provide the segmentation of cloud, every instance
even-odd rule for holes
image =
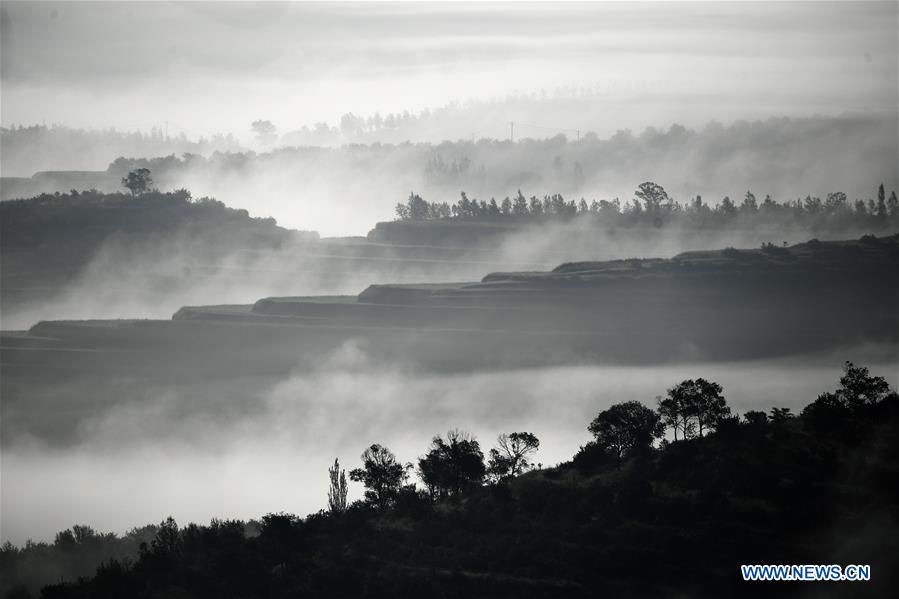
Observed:
[[[705,111],[734,102],[749,109],[760,102],[792,113],[796,108],[824,106],[834,111],[863,107],[895,109],[897,53],[894,3],[800,3],[796,4],[710,3],[534,5],[510,7],[499,5],[334,5],[275,3],[7,3],[2,6],[4,124],[45,120],[80,125],[144,126],[167,118],[195,134],[225,129],[242,132],[253,118],[271,118],[286,127],[297,127],[352,111],[357,115],[441,105],[451,100],[500,96],[509,92],[632,78],[657,87],[642,92],[644,96],[678,104],[687,114],[687,93],[706,97]],[[850,104],[841,88],[855,90]]]

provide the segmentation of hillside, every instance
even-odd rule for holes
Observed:
[[[355,338],[367,340],[386,364],[395,359],[426,370],[449,371],[578,363],[660,363],[688,357],[711,360],[748,359],[840,348],[862,342],[895,347],[899,338],[899,280],[899,236],[840,242],[809,242],[790,247],[682,253],[671,259],[639,259],[564,264],[551,271],[492,273],[472,283],[371,285],[357,296],[263,298],[251,305],[197,306],[181,308],[171,320],[51,321],[36,323],[25,336],[5,336],[4,364],[53,358],[52,348],[137,348],[155,357],[129,366],[127,355],[113,357],[126,368],[182,370],[177,353],[205,349],[190,369],[231,376],[227,366],[234,355],[242,355],[246,371],[287,371],[306,355],[313,356]],[[16,350],[22,344],[46,349],[49,353]],[[78,357],[90,365],[90,353]]]
[[[291,231],[277,226],[273,219],[251,218],[245,210],[232,209],[217,201],[206,198],[192,199],[189,193],[183,190],[169,193],[151,192],[135,197],[122,193],[105,194],[94,191],[40,196],[0,203],[0,254],[2,261],[0,302],[6,310],[60,293],[82,273],[105,247],[111,247],[119,254],[113,257],[121,262],[136,254],[157,254],[177,248],[197,260],[210,262],[239,250],[275,249],[298,241],[318,238],[314,234]]]
[[[0,554],[8,598],[29,596],[29,584],[52,582],[41,591],[41,598],[146,597],[441,597],[594,597],[600,595],[639,597],[713,597],[755,595],[830,597],[885,597],[897,583],[899,495],[890,483],[899,467],[899,397],[865,369],[848,364],[839,390],[823,394],[796,418],[788,411],[754,412],[718,420],[715,432],[654,447],[633,446],[621,465],[596,442],[583,447],[571,461],[490,484],[467,486],[463,492],[436,501],[425,491],[404,486],[385,507],[357,501],[344,512],[321,512],[302,518],[287,514],[270,514],[254,522],[224,521],[179,527],[173,520],[134,531],[122,540],[81,528],[77,541],[68,530],[53,544],[3,548]],[[863,583],[836,582],[748,583],[741,579],[740,564],[862,564],[871,566],[871,581]],[[38,574],[43,566],[64,573],[89,574],[89,560],[104,561],[96,573],[77,580],[49,581]]]
[[[296,373],[313,372],[322,365],[322,356],[335,355],[348,346],[364,347],[373,367],[401,368],[420,373],[471,373],[535,367],[626,364],[631,365],[674,364],[685,361],[713,363],[842,352],[854,347],[872,347],[886,362],[899,360],[899,279],[899,236],[840,242],[811,242],[787,248],[685,253],[672,259],[634,260],[564,264],[552,271],[489,274],[481,281],[435,285],[372,285],[357,296],[331,296],[262,298],[254,303],[183,307],[170,320],[63,320],[39,322],[25,331],[3,331],[0,335],[0,358],[4,371],[0,386],[4,401],[3,436],[6,441],[32,436],[55,443],[71,438],[92,414],[121,400],[119,380],[128,380],[138,395],[162,379],[173,385],[199,386],[251,379],[261,384]],[[44,402],[70,401],[71,411],[47,410]]]

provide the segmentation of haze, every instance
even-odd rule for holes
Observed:
[[[548,465],[568,460],[590,437],[585,426],[601,409],[631,399],[655,408],[655,397],[685,378],[704,377],[721,383],[735,414],[787,406],[796,412],[837,383],[844,360],[853,360],[896,385],[895,282],[882,274],[895,263],[899,229],[899,33],[897,2],[644,2],[554,3],[4,2],[0,6],[0,66],[4,235],[2,486],[2,540],[47,539],[76,522],[119,532],[173,515],[180,521],[258,517],[281,509],[303,515],[325,507],[329,463],[355,468],[366,445],[383,442],[404,462],[420,458],[432,436],[456,427],[475,433],[487,451],[500,432],[532,430],[542,440],[537,460]],[[460,191],[484,203],[480,214],[438,212],[394,221],[397,202],[460,202]],[[534,202],[522,213],[496,206],[519,191]],[[616,269],[535,272],[615,259]],[[124,192],[122,180],[144,168],[153,182]],[[669,258],[692,249],[708,254],[660,265],[630,258]],[[271,120],[276,132],[258,135],[250,129],[254,120]],[[543,194],[583,203],[561,212]],[[530,348],[521,331],[533,336],[536,358],[515,362]],[[407,114],[403,125],[381,127],[382,117]],[[571,328],[554,336],[552,315]],[[628,204],[644,181],[646,200]],[[361,485],[352,483],[350,499],[362,497]]]
[[[585,122],[576,113],[549,123],[534,115],[531,131],[521,124],[521,135],[550,135],[564,129],[592,130],[605,137],[620,129],[679,123],[696,127],[714,118],[720,121],[850,111],[893,112],[897,104],[897,8],[895,3],[757,3],[753,2],[546,4],[414,4],[156,3],[4,3],[2,7],[2,124],[56,123],[91,128],[149,129],[153,125],[194,136],[227,130],[248,139],[250,121],[269,118],[283,132],[320,121],[334,123],[346,112],[362,115],[439,107],[453,101],[498,98],[517,93],[590,90],[603,110]],[[458,136],[507,137],[508,119],[482,123],[479,131],[458,131]]]

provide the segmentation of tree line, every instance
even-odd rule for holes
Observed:
[[[529,432],[501,433],[487,461],[476,438],[465,431],[451,430],[445,436],[435,435],[425,455],[418,459],[417,466],[399,461],[394,453],[380,444],[372,444],[361,455],[362,466],[350,470],[349,478],[364,485],[364,503],[383,511],[401,501],[456,499],[472,489],[485,484],[502,484],[534,468],[532,457],[540,447],[538,436]],[[662,446],[705,436],[723,429],[727,431],[740,426],[759,426],[770,422],[777,424],[795,417],[790,408],[774,406],[769,413],[752,410],[739,417],[733,414],[724,397],[722,385],[698,378],[683,381],[668,389],[665,397],[657,397],[655,409],[636,401],[617,403],[600,412],[586,428],[594,437],[574,459],[611,459],[619,470],[624,459],[651,450],[657,441],[662,440]],[[830,434],[837,430],[850,431],[872,418],[877,407],[884,401],[899,402],[899,395],[891,391],[884,377],[872,376],[867,368],[846,361],[838,390],[822,394],[800,413],[806,423],[819,432]],[[330,470],[329,511],[337,514],[347,509],[345,472],[338,474],[339,464],[337,459]],[[409,479],[414,469],[425,488],[419,489]],[[663,439],[669,430],[673,440]]]
[[[623,203],[617,198],[610,200],[567,200],[560,194],[525,197],[520,189],[514,197],[506,196],[502,201],[469,199],[464,190],[456,203],[428,202],[413,191],[405,203],[396,204],[396,217],[400,221],[495,219],[562,219],[588,215],[593,216],[610,225],[647,224],[658,226],[673,222],[704,226],[724,225],[739,220],[781,220],[785,218],[799,222],[826,221],[836,225],[867,224],[899,224],[899,201],[894,190],[887,197],[883,184],[879,185],[875,199],[849,201],[844,192],[831,192],[824,198],[809,196],[790,201],[778,202],[768,195],[761,201],[748,189],[739,205],[726,196],[716,205],[708,205],[699,194],[683,205],[669,195],[663,186],[649,180],[638,186],[631,200]]]
[[[464,596],[596,596],[596,591],[626,588],[641,596],[669,596],[689,579],[703,580],[716,596],[731,596],[734,565],[752,555],[829,560],[825,543],[816,549],[807,542],[816,531],[854,531],[867,522],[881,522],[899,501],[887,476],[895,470],[899,415],[899,395],[865,367],[846,362],[837,388],[821,394],[797,415],[782,407],[733,415],[719,384],[700,378],[679,382],[651,405],[638,402],[617,403],[599,412],[587,427],[593,437],[568,463],[546,469],[532,463],[540,443],[532,433],[503,434],[486,456],[475,438],[458,430],[434,438],[415,468],[424,485],[420,490],[407,481],[412,468],[379,443],[368,447],[348,476],[336,461],[329,470],[328,509],[302,518],[278,512],[250,522],[212,520],[211,524],[179,526],[172,517],[119,538],[81,526],[61,532],[52,543],[0,546],[0,597],[29,597],[37,579],[43,580],[42,597],[191,596],[195,597],[394,596],[444,596],[449,588]],[[876,525],[885,535],[864,537],[872,550],[852,558],[892,560],[889,523]],[[364,499],[347,503],[347,478],[364,484]],[[889,588],[888,568],[882,568],[879,581]],[[100,567],[87,578],[89,564]]]

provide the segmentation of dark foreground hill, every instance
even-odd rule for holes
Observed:
[[[156,534],[127,559],[107,559],[93,575],[48,585],[40,594],[47,599],[134,597],[233,598],[266,597],[713,597],[769,595],[815,597],[888,597],[896,591],[899,577],[899,493],[894,482],[899,466],[899,398],[861,369],[865,377],[844,377],[839,391],[823,394],[797,417],[777,410],[718,420],[714,434],[650,447],[634,446],[620,466],[599,444],[587,444],[570,462],[484,486],[474,486],[437,502],[427,493],[407,487],[382,506],[359,501],[344,512],[321,512],[304,518],[272,513],[258,522],[214,521],[208,526],[179,527],[172,519],[149,531]],[[11,582],[45,565],[60,571],[83,556],[122,556],[114,538],[104,542],[91,535],[76,541],[68,530],[52,546],[4,547],[0,567]],[[743,582],[741,564],[869,564],[871,576],[868,582]],[[27,588],[9,585],[7,597],[29,597]]]

